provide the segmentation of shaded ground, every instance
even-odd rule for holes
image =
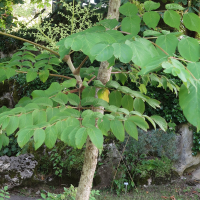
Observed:
[[[185,178],[181,179],[179,179],[171,183],[166,185],[154,186],[141,186],[137,187],[138,192],[134,190],[126,195],[122,193],[119,197],[115,194],[110,192],[110,189],[100,191],[100,196],[95,196],[96,200],[166,200],[200,200],[200,182],[191,180],[190,176],[187,176],[185,180]],[[41,199],[41,192],[45,193],[48,192],[55,193],[60,194],[58,193],[63,193],[63,188],[64,186],[57,187],[51,186],[39,186],[41,187],[27,188],[20,188],[10,191],[11,199],[12,200],[32,200]]]

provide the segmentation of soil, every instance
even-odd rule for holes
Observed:
[[[139,186],[137,189],[142,191],[147,189],[148,188],[149,193],[153,193],[158,190],[159,186],[161,190],[163,190],[163,186],[167,188],[171,187],[177,189],[177,194],[183,195],[189,197],[193,197],[191,196],[196,195],[200,200],[200,181],[192,180],[191,178],[191,174],[188,174],[184,176],[179,178],[164,186],[165,185],[151,186]],[[23,187],[12,189],[14,190],[9,191],[11,197],[10,200],[35,200],[42,199],[41,196],[41,191],[44,193],[50,192],[51,193],[60,194],[64,192],[63,188],[68,186],[63,185],[57,186],[50,186],[45,185],[41,186],[33,187],[26,188],[28,187]]]

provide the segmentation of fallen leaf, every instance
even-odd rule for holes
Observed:
[[[174,195],[169,198],[172,200],[176,200],[174,196]]]
[[[167,199],[169,198],[165,196],[161,196],[161,198],[166,199]]]
[[[145,192],[148,194],[148,191]]]
[[[196,191],[192,191],[193,194],[198,192]]]

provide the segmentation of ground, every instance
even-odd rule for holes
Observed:
[[[100,196],[96,196],[96,200],[165,200],[163,199],[170,200],[199,200],[200,198],[200,187],[199,182],[195,181],[190,181],[191,179],[190,175],[186,176],[183,176],[185,177],[178,179],[171,183],[166,185],[154,186],[141,186],[137,187],[138,192],[137,193],[136,189],[130,193],[126,194],[128,195],[123,194],[119,196],[113,193],[111,193],[110,189],[100,191]],[[41,199],[41,196],[37,193],[40,193],[37,191],[44,191],[54,193],[63,193],[63,189],[64,185],[62,185],[58,187],[50,186],[43,186],[31,188],[18,188],[11,191],[10,190],[11,200],[31,200]]]

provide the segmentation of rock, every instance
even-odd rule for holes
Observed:
[[[183,175],[183,172],[187,172],[187,170],[192,170],[193,172],[192,167],[196,167],[196,165],[200,164],[200,153],[197,154],[197,156],[192,156],[192,151],[191,151],[193,144],[193,135],[192,130],[189,130],[189,124],[185,124],[180,126],[179,131],[180,135],[178,136],[177,137],[177,153],[179,154],[179,158],[178,161],[175,162],[174,166],[175,170],[180,176]]]
[[[121,158],[120,157],[119,153],[115,144],[111,143],[111,144],[104,145],[104,151],[106,151],[107,152],[105,156],[106,157],[105,160],[101,159],[97,159],[104,163],[97,169],[96,177],[95,175],[94,179],[94,183],[95,189],[100,189],[108,187],[110,187],[114,177],[116,170],[114,169],[116,169]],[[120,172],[118,171],[116,179],[120,176]]]
[[[4,156],[0,157],[0,187],[3,187],[7,185],[9,189],[13,188],[13,187],[22,185],[24,186],[28,185],[26,186],[32,185],[33,181],[34,171],[35,168],[38,163],[34,160],[34,156],[30,154],[24,154],[17,157],[12,157]]]
[[[40,195],[40,190],[39,190],[34,194],[39,195]]]

